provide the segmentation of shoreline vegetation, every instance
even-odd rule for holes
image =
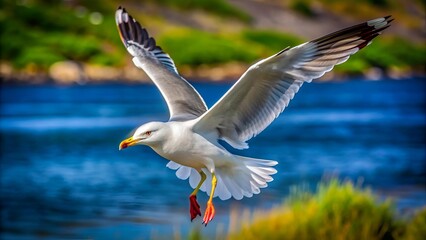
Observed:
[[[321,78],[320,81],[324,81],[359,76],[374,80],[386,77],[400,79],[416,76],[425,76],[426,54],[426,46],[424,42],[424,1],[414,1],[364,0],[353,9],[338,1],[330,0],[293,0],[286,4],[276,1],[272,3],[253,1],[223,0],[186,0],[178,4],[172,0],[149,1],[143,2],[128,0],[123,3],[118,1],[100,2],[100,0],[88,1],[76,1],[23,0],[17,1],[5,0],[0,11],[0,24],[1,30],[0,77],[1,83],[45,83],[74,84],[116,82],[118,78],[128,82],[149,82],[148,77],[133,65],[131,58],[122,45],[115,27],[114,12],[119,3],[127,6],[135,18],[139,19],[162,48],[172,56],[182,76],[193,81],[229,81],[238,79],[245,70],[256,61],[269,56],[288,46],[294,46],[308,40],[357,23],[388,13],[393,15],[396,20],[389,29],[369,46],[353,56],[349,60]],[[282,26],[266,21],[270,11],[277,11],[274,15],[283,16],[282,23],[294,22],[293,24]],[[324,29],[312,29],[312,25],[323,22]],[[297,31],[305,28],[306,35],[302,36]],[[253,12],[252,8],[263,8]],[[400,9],[412,9],[407,12]],[[349,21],[345,15],[351,16]]]
[[[426,238],[426,208],[417,209],[408,215],[403,215],[395,210],[395,207],[391,199],[380,199],[368,189],[348,181],[342,182],[333,178],[319,184],[314,193],[301,186],[293,188],[288,196],[281,205],[275,207],[268,211],[251,213],[247,211],[240,212],[236,211],[232,212],[229,233],[216,239],[242,239],[246,240],[255,239],[328,239],[400,239],[413,240]],[[199,229],[195,229],[189,234],[188,239],[206,239]]]

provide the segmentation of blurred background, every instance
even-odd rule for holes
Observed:
[[[47,82],[66,83],[91,81],[148,80],[134,67],[119,38],[115,26],[114,13],[118,5],[126,7],[129,11],[173,58],[181,73],[191,79],[216,80],[230,80],[239,77],[246,68],[257,60],[271,55],[288,46],[292,46],[324,35],[360,22],[388,15],[392,15],[396,20],[383,36],[377,38],[372,46],[352,57],[351,61],[338,67],[330,74],[326,75],[323,79],[339,79],[333,75],[363,75],[371,79],[377,79],[383,76],[394,78],[401,78],[419,74],[424,75],[426,54],[424,39],[426,33],[425,18],[425,2],[420,0],[401,1],[379,0],[346,1],[328,0],[257,1],[231,0],[185,0],[181,1],[165,0],[126,1],[74,0],[49,1],[33,0],[21,0],[13,1],[3,0],[1,11],[1,71],[2,81],[20,81],[32,83]]]
[[[318,184],[326,179],[348,180],[371,189],[378,202],[391,199],[397,219],[410,219],[426,205],[426,43],[425,0],[366,0],[350,1],[328,0],[181,0],[110,1],[92,0],[2,0],[0,4],[0,76],[1,190],[1,239],[151,239],[187,238],[201,235],[207,238],[226,235],[239,220],[229,212],[268,211],[292,196],[292,186],[301,186],[315,193]],[[120,4],[139,21],[174,60],[180,73],[194,85],[209,106],[213,105],[250,65],[283,49],[367,20],[392,15],[395,20],[373,43],[318,80],[304,86],[282,115],[260,135],[249,142],[251,149],[244,151],[229,150],[241,155],[279,161],[275,179],[261,194],[249,199],[224,201],[216,200],[217,216],[207,228],[201,228],[200,218],[190,223],[188,196],[192,190],[187,182],[177,179],[173,171],[164,166],[168,163],[147,147],[134,147],[118,153],[118,145],[137,125],[154,120],[168,121],[168,111],[162,97],[143,72],[135,68],[118,35],[113,14]],[[198,197],[203,210],[207,196],[202,192]]]

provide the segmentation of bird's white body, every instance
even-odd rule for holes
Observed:
[[[142,136],[137,144],[141,144],[149,146],[158,154],[164,158],[170,160],[167,166],[172,169],[177,170],[176,174],[179,179],[189,179],[191,186],[195,188],[200,179],[199,172],[203,172],[209,180],[214,172],[217,176],[218,186],[214,196],[218,196],[223,200],[233,197],[238,200],[245,196],[249,197],[260,192],[260,188],[266,187],[268,182],[272,181],[271,175],[277,172],[272,167],[278,163],[274,161],[256,159],[239,156],[231,153],[218,143],[218,134],[214,131],[196,131],[195,127],[199,119],[186,121],[152,122],[140,126],[135,132],[134,136]],[[201,186],[201,190],[206,191],[211,187],[208,182]],[[154,130],[148,138],[143,137],[145,132]]]
[[[276,161],[257,159],[233,155],[217,142],[223,140],[235,148],[242,149],[248,148],[247,141],[261,132],[276,118],[283,112],[303,84],[319,77],[332,70],[335,65],[345,62],[350,56],[366,46],[387,27],[392,20],[389,16],[368,21],[327,35],[291,48],[286,48],[274,55],[258,62],[250,67],[221,99],[209,109],[200,95],[178,72],[172,59],[155,42],[141,25],[120,7],[116,13],[116,21],[122,41],[133,58],[133,63],[148,75],[161,92],[168,106],[170,114],[170,120],[164,123],[156,122],[147,123],[139,127],[131,138],[124,140],[120,145],[120,149],[137,144],[147,145],[160,155],[170,161],[166,166],[176,171],[176,176],[181,179],[189,179],[190,184],[195,190],[190,196],[191,220],[201,213],[195,198],[198,189],[207,192],[210,196],[204,218],[206,224],[214,217],[212,198],[216,196],[223,200],[233,197],[237,200],[257,194],[272,180],[271,175],[275,174]]]
[[[215,167],[220,167],[231,164],[233,159],[232,154],[218,144],[209,140],[209,136],[205,136],[194,132],[193,129],[194,121],[176,122],[165,122],[164,126],[169,132],[167,139],[161,144],[155,145],[151,145],[151,148],[159,155],[169,160],[184,166],[193,168],[199,171],[203,168],[213,171]],[[217,139],[217,136],[210,136],[210,139]]]

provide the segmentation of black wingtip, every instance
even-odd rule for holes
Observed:
[[[127,48],[131,45],[135,46],[143,51],[149,52],[169,70],[172,72],[177,73],[177,71],[173,61],[168,54],[161,50],[161,48],[157,46],[154,38],[150,37],[146,29],[141,26],[139,22],[134,19],[122,6],[118,6],[118,8],[116,11],[115,18],[120,38],[125,47]]]
[[[388,24],[389,24],[396,19],[392,18],[392,15],[387,15],[389,16],[385,16],[384,18],[387,23]]]
[[[117,9],[117,11],[120,10],[124,13],[127,13],[126,9],[120,5],[119,5]]]

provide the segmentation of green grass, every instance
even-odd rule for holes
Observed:
[[[310,5],[310,1],[308,0],[296,0],[292,2],[290,6],[292,9],[298,13],[307,17],[314,17],[315,15],[315,14]]]
[[[247,13],[234,6],[230,4],[225,0],[178,0],[180,1],[172,0],[156,0],[152,2],[156,2],[158,4],[169,6],[182,10],[201,9],[207,12],[213,13],[213,14],[224,17],[237,19],[246,22],[251,22],[251,17]]]
[[[179,29],[181,30],[170,31],[165,35],[158,38],[159,43],[171,56],[177,65],[187,65],[194,66],[219,64],[233,61],[240,62],[252,62],[259,58],[264,50],[262,46],[245,41],[237,35],[223,34],[217,34],[188,29]]]
[[[304,42],[301,38],[295,36],[290,34],[286,34],[279,32],[271,30],[257,30],[247,29],[241,32],[241,38],[247,41],[250,41],[262,45],[266,49],[268,49],[268,55],[271,55],[280,51],[285,48],[291,46],[289,47],[295,46]]]
[[[283,34],[275,31],[265,30],[245,30],[240,33],[228,33],[224,34],[218,33],[209,33],[191,29],[182,28],[169,31],[164,35],[158,37],[158,42],[171,56],[177,65],[186,65],[193,66],[221,64],[231,62],[251,63],[274,54],[288,46],[294,46],[303,41],[292,35]]]
[[[380,38],[373,40],[372,44],[371,44],[355,54],[346,62],[335,67],[336,71],[355,75],[363,73],[371,67],[378,67],[385,70],[393,68],[416,70],[423,71],[426,64],[426,46],[421,44],[416,44],[400,38]]]
[[[4,0],[0,9],[0,27],[2,35],[0,39],[0,61],[11,63],[15,69],[25,69],[28,65],[45,72],[54,63],[58,61],[69,60],[85,63],[122,67],[129,58],[119,38],[115,28],[114,11],[119,2],[115,1],[105,3],[100,0],[80,0],[86,10],[86,14],[80,17],[76,15],[77,8],[57,1],[46,0],[20,1]],[[237,32],[209,32],[172,25],[164,20],[165,24],[156,26],[161,35],[154,35],[159,45],[171,55],[178,68],[183,65],[194,68],[204,65],[217,65],[235,62],[246,64],[250,64],[269,56],[289,46],[295,46],[303,42],[299,37],[271,30],[262,30],[252,29],[248,25]],[[401,38],[393,38],[385,36],[379,36],[372,44],[353,56],[345,63],[336,67],[335,72],[356,75],[362,74],[372,67],[378,67],[384,70],[394,69],[399,70],[418,70],[423,71],[426,64],[426,45],[413,43]],[[221,16],[239,16],[236,9],[225,0],[186,0],[182,1],[160,0],[160,3],[177,8],[202,9]],[[91,24],[89,20],[90,12],[98,11],[103,14],[103,22],[98,25]],[[362,0],[371,5],[383,5],[380,1],[374,2],[367,0]],[[341,3],[333,0],[323,0],[337,5]],[[298,0],[309,6],[310,0]],[[151,34],[154,32],[146,22],[147,28]]]
[[[350,182],[341,182],[335,178],[327,182],[320,183],[314,193],[301,186],[292,188],[289,195],[282,204],[266,212],[256,211],[252,213],[245,211],[235,214],[231,214],[230,226],[233,226],[229,234],[216,236],[216,239],[245,240],[269,240],[280,239],[308,240],[312,239],[327,240],[349,240],[354,239],[389,240],[398,239],[409,240],[426,239],[426,208],[417,210],[412,216],[399,216],[391,200],[380,199],[368,189],[357,186]],[[207,239],[199,228],[194,228],[186,238],[191,240],[202,239]]]
[[[288,46],[295,46],[305,41],[291,34],[285,34],[271,30],[252,30],[246,29],[239,33],[231,34],[209,33],[191,29],[176,29],[165,34],[157,38],[160,45],[171,55],[178,67],[184,65],[195,67],[202,65],[208,65],[221,64],[234,61],[249,64],[274,54]],[[341,73],[352,75],[359,75],[365,73],[370,67],[376,67],[386,70],[393,68],[407,70],[422,70],[426,64],[426,47],[420,44],[416,44],[400,38],[394,38],[387,37],[375,39],[372,44],[350,57],[348,61],[336,67],[334,71]]]
[[[252,223],[247,222],[242,226],[241,230],[231,235],[231,239],[342,239],[391,239],[400,236],[400,225],[399,221],[395,220],[392,204],[388,201],[380,202],[367,190],[363,190],[359,189],[349,182],[340,184],[336,179],[327,184],[320,184],[318,188],[317,193],[312,195],[303,191],[296,191],[281,207],[277,208],[266,214],[256,214]]]
[[[406,232],[404,236],[404,239],[408,240],[425,239],[426,239],[426,207],[418,212],[417,213],[409,222],[406,228]]]
[[[104,14],[104,21],[99,25],[92,25],[89,20],[89,16],[77,17],[74,9],[53,1],[30,1],[26,4],[19,4],[15,1],[6,1],[5,7],[0,10],[0,27],[2,30],[2,36],[0,40],[0,46],[2,50],[0,54],[0,59],[10,62],[18,69],[24,68],[30,64],[42,69],[46,69],[55,62],[63,60],[71,60],[82,62],[95,63],[105,65],[118,65],[124,60],[124,55],[120,56],[116,46],[121,44],[116,31],[111,31],[111,26],[115,26],[113,15]],[[100,8],[95,11],[100,11],[104,8]]]
[[[426,235],[426,209],[422,210],[410,220],[404,220],[398,217],[391,201],[387,200],[380,200],[368,190],[355,186],[350,182],[341,183],[337,180],[332,180],[328,183],[321,183],[315,194],[300,188],[295,189],[281,206],[277,207],[266,213],[254,213],[252,220],[244,220],[239,229],[234,229],[227,239],[241,239],[245,240],[256,239],[346,239],[425,239]]]

